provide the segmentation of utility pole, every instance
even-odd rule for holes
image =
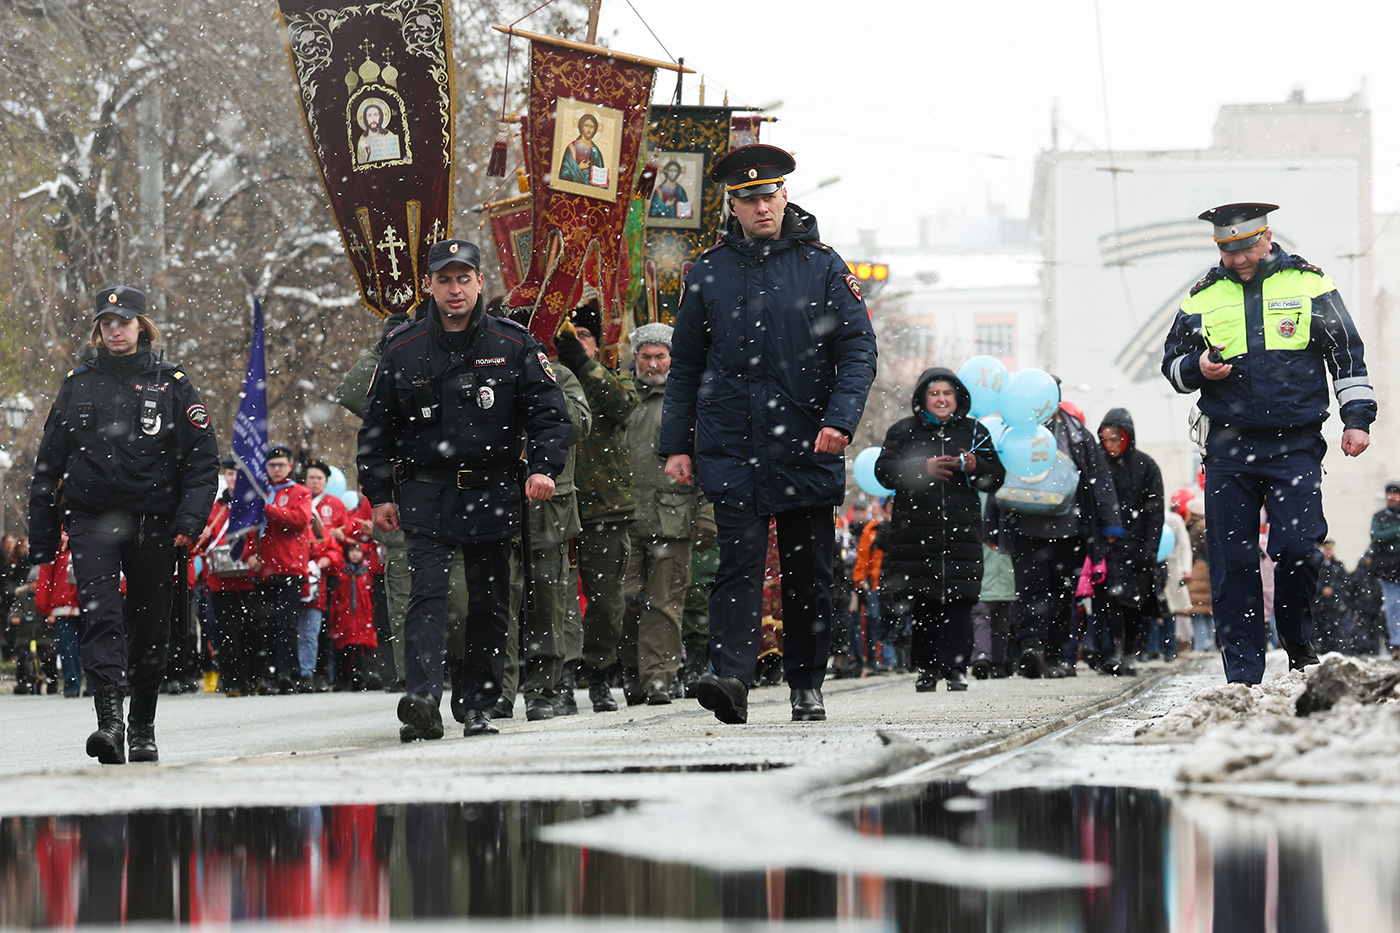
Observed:
[[[142,278],[141,286],[147,293],[153,310],[163,312],[166,304],[164,292],[157,285],[158,276],[164,271],[166,265],[164,228],[165,221],[163,111],[162,91],[157,84],[152,84],[143,94],[136,106],[137,138],[137,167],[139,179],[139,218],[137,248]]]

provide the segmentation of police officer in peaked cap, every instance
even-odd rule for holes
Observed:
[[[825,720],[826,712],[821,692],[834,618],[832,599],[835,534],[833,508],[843,502],[846,480],[843,452],[859,423],[876,370],[876,342],[858,283],[839,256],[819,239],[816,218],[787,201],[785,179],[796,167],[791,154],[771,145],[753,145],[733,149],[714,164],[710,179],[725,186],[731,215],[719,243],[702,253],[687,276],[672,341],[672,364],[663,411],[658,452],[667,458],[666,473],[682,484],[697,481],[715,510],[721,561],[711,593],[710,671],[696,682],[696,698],[723,723],[746,723],[748,684],[753,681],[761,631],[762,587],[770,517],[775,518],[782,575],[784,634],[783,661],[794,721]]]
[[[94,354],[65,377],[48,416],[37,456],[30,496],[31,562],[53,561],[60,545],[60,526],[66,526],[85,624],[80,646],[82,663],[95,699],[98,727],[87,739],[86,753],[107,765],[131,761],[157,762],[154,722],[157,696],[167,665],[176,547],[188,547],[201,531],[212,506],[218,483],[218,446],[209,415],[185,372],[156,352],[160,332],[146,314],[146,296],[134,287],[114,286],[98,292],[89,341]],[[131,696],[129,719],[124,722],[124,699]]]
[[[1260,574],[1258,528],[1260,508],[1268,510],[1268,555],[1276,561],[1274,610],[1279,638],[1295,671],[1318,662],[1312,643],[1312,608],[1327,529],[1321,496],[1322,460],[1327,448],[1321,429],[1328,416],[1329,370],[1342,421],[1341,448],[1346,457],[1364,453],[1378,406],[1364,360],[1364,346],[1333,281],[1323,270],[1274,244],[1268,216],[1278,205],[1257,202],[1223,204],[1198,215],[1210,224],[1221,261],[1190,290],[1165,341],[1162,371],[1178,393],[1199,395],[1205,475],[1205,512],[1214,614],[1228,682],[1256,684],[1262,680],[1269,635]]]
[[[404,530],[411,577],[411,592],[405,625],[405,694],[397,706],[403,740],[440,738],[449,579],[454,550],[462,551],[469,597],[462,673],[466,736],[497,733],[489,713],[501,693],[508,624],[511,538],[519,530],[523,512],[522,493],[532,501],[552,498],[555,478],[563,467],[572,422],[544,349],[520,325],[485,313],[478,247],[466,240],[448,239],[430,246],[424,296],[415,319],[389,336],[366,400],[358,454],[359,488],[372,505],[375,524],[384,531]]]

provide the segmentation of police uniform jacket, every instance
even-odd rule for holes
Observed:
[[[479,298],[460,350],[455,349],[443,329],[435,302],[428,296],[425,314],[395,331],[388,340],[368,394],[359,439],[358,470],[361,493],[375,506],[397,499],[403,530],[463,543],[495,541],[511,537],[521,522],[521,494],[513,474],[523,454],[525,472],[557,477],[563,467],[571,426],[564,399],[543,350],[521,325],[486,314]],[[454,473],[452,484],[412,479],[415,468]]]
[[[148,345],[127,356],[115,356],[103,349],[66,376],[48,416],[38,453],[30,498],[31,555],[36,562],[51,560],[58,550],[60,524],[76,514],[119,513],[154,516],[170,525],[170,533],[198,537],[212,506],[218,487],[218,444],[206,410],[187,376],[176,365],[160,360]],[[158,387],[157,417],[148,432],[141,422],[143,391],[149,384]]]
[[[1181,306],[1165,343],[1162,371],[1180,394],[1200,391],[1199,409],[1214,422],[1246,433],[1313,432],[1328,418],[1326,370],[1330,369],[1344,427],[1368,430],[1376,415],[1376,399],[1366,369],[1363,344],[1331,278],[1316,267],[1276,246],[1260,263],[1255,280],[1245,283],[1221,264],[1197,283]],[[1221,346],[1223,359],[1235,368],[1224,380],[1208,381],[1199,370],[1200,354],[1212,346]]]
[[[878,577],[882,599],[920,594],[945,603],[975,603],[979,598],[983,573],[981,503],[978,492],[994,493],[1006,477],[986,427],[968,415],[972,400],[968,391],[953,371],[936,367],[925,370],[913,391],[913,414],[890,426],[874,469],[877,480],[896,491],[889,526],[876,543],[885,550]],[[957,405],[951,420],[941,423],[926,416],[924,398],[929,383],[946,380],[955,387]],[[942,482],[928,475],[927,462],[930,457],[957,456],[960,451],[975,453],[976,469],[966,473],[955,470],[950,478]]]
[[[755,506],[759,514],[838,504],[844,499],[846,474],[842,455],[814,452],[815,439],[823,426],[854,435],[876,372],[877,352],[871,321],[855,280],[834,250],[818,241],[817,219],[789,203],[778,238],[748,240],[733,217],[719,242],[701,255],[687,277],[672,339],[672,357],[658,450],[661,455],[685,454],[694,457],[698,481],[709,501],[736,509]]]

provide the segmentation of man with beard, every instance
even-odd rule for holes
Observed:
[[[690,579],[691,544],[696,541],[700,550],[708,550],[714,539],[714,520],[697,487],[682,485],[665,473],[665,462],[657,454],[665,392],[671,363],[672,326],[652,322],[631,333],[640,401],[629,419],[627,439],[637,500],[635,519],[629,526],[629,556],[623,584],[625,600],[621,656],[628,673],[623,688],[628,703],[670,704],[669,687],[681,663],[683,610]]]

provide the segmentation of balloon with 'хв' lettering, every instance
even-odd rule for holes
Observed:
[[[1054,435],[1045,426],[1037,425],[1032,428],[1017,426],[1010,428],[1004,436],[999,451],[1001,462],[1009,472],[1026,480],[1040,476],[1050,470],[1057,449]]]
[[[1050,374],[1038,369],[1017,371],[1009,377],[1002,398],[1001,415],[1009,425],[1027,427],[1045,423],[1055,413],[1060,401],[1059,387]]]
[[[979,355],[968,359],[957,372],[958,377],[967,389],[971,397],[970,416],[979,418],[997,411],[1001,406],[1002,393],[1008,382],[1008,372],[1004,364],[991,356]]]

